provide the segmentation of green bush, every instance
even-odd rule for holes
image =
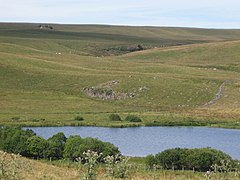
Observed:
[[[64,134],[65,133],[59,132],[61,133],[58,133],[54,135],[47,140],[49,144],[48,156],[52,158],[53,159],[61,159],[63,156],[63,154],[65,143],[67,139]]]
[[[82,137],[75,135],[77,136],[70,136],[67,140],[65,144],[64,153],[64,157],[69,159],[72,160],[76,160],[76,158],[81,157],[83,156],[83,152],[85,152],[89,150],[92,151],[99,153],[103,153],[102,154],[100,161],[103,161],[103,158],[109,155],[114,155],[119,153],[119,152],[118,148],[111,144],[112,143],[103,142],[97,139],[93,138],[80,138]]]
[[[190,169],[191,168],[195,167],[194,168],[200,171],[205,171],[209,170],[211,165],[216,164],[220,165],[221,161],[224,160],[232,160],[232,158],[228,155],[225,153],[221,151],[209,148],[202,148],[200,149],[194,149],[191,151],[189,151],[189,155],[186,157],[186,161],[188,164]]]
[[[48,141],[41,137],[37,136],[33,136],[29,138],[28,139],[26,143],[28,155],[26,156],[31,157],[32,157],[36,159],[41,158],[47,158],[48,156],[49,149],[49,145]]]
[[[103,161],[103,158],[109,155],[115,155],[120,153],[117,147],[112,144],[107,142],[103,142],[97,139],[93,138],[82,138],[79,136],[71,136],[68,138],[65,137],[64,133],[58,133],[54,135],[47,140],[43,138],[38,136],[31,130],[22,130],[21,127],[0,127],[0,150],[3,150],[7,152],[12,153],[20,154],[27,157],[31,157],[37,159],[48,158],[57,159],[68,158],[75,161],[77,157],[82,157],[83,153],[88,151],[88,150],[103,154],[99,160],[99,161]]]
[[[84,119],[84,118],[80,116],[76,116],[74,119],[74,120],[79,121],[83,121]]]
[[[155,156],[151,154],[151,155],[146,156],[145,159],[146,165],[151,169],[152,169],[155,167],[153,166],[158,164],[155,157],[153,157]]]
[[[7,152],[12,153],[19,154],[25,156],[26,156],[27,152],[26,142],[29,137],[35,136],[35,133],[31,130],[23,130],[19,127],[1,127],[0,130],[0,149]]]
[[[125,119],[126,121],[133,122],[141,122],[142,121],[138,116],[132,115],[128,115]]]
[[[160,165],[166,169],[183,169],[181,168],[189,169],[193,169],[193,168],[199,171],[206,171],[210,169],[211,165],[215,164],[219,164],[223,160],[229,160],[233,161],[231,157],[225,153],[221,151],[209,148],[205,148],[187,149],[175,148],[173,149],[169,149],[157,154],[155,157],[155,159],[158,165]]]
[[[121,117],[117,114],[110,114],[109,119],[111,121],[121,121]]]
[[[73,136],[70,136],[66,141],[63,154],[64,158],[68,158],[72,160],[74,160],[81,155],[82,152],[79,153],[78,150],[79,152],[79,147],[82,143],[82,141],[83,141],[81,137],[77,135]]]
[[[38,119],[36,118],[31,118],[30,120],[33,122],[38,122],[45,121],[45,119],[43,118]]]
[[[160,165],[164,167],[162,168],[169,169],[180,169],[185,166],[185,159],[187,155],[188,151],[187,149],[176,148],[174,149],[169,149],[162,152],[156,155],[156,159],[159,164]]]

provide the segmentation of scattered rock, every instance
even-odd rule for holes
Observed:
[[[121,92],[117,92],[112,89],[113,86],[118,84],[121,82],[118,80],[113,80],[99,85],[94,87],[87,87],[83,89],[83,91],[87,96],[91,97],[100,98],[106,100],[116,100],[129,98],[133,98],[137,96],[137,92],[142,92],[150,89],[145,86],[141,87],[137,90],[132,90],[132,92],[126,93]]]
[[[95,87],[84,88],[83,90],[87,96],[92,97],[100,98],[103,99],[107,100],[114,99],[124,99],[128,97],[128,94],[126,93],[115,92],[112,88],[112,86],[119,84],[121,82],[118,80],[114,80],[106,83],[101,84]]]
[[[142,87],[141,87],[137,90],[140,92],[145,91],[150,89],[145,86]]]
[[[39,29],[48,29],[53,30],[53,27],[50,25],[39,25]]]
[[[115,99],[116,95],[116,94],[113,90],[109,89],[101,88],[93,87],[89,87],[91,88],[85,88],[84,91],[88,96],[92,97],[96,97],[104,99]]]
[[[130,93],[127,95],[131,98],[134,98],[136,96],[135,93]]]

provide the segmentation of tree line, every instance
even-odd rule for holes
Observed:
[[[105,157],[119,154],[120,152],[117,147],[112,144],[107,142],[103,142],[97,139],[88,137],[89,138],[83,138],[78,135],[72,136],[68,138],[62,132],[58,133],[47,139],[41,137],[36,135],[33,131],[28,129],[24,130],[20,127],[0,127],[0,150],[10,153],[19,154],[23,156],[32,158],[37,159],[51,159],[55,160],[65,158],[72,160],[74,160],[79,157],[82,157],[83,153],[89,150],[99,153],[102,153],[101,159],[98,161],[102,161]]]
[[[98,157],[98,162],[105,162],[106,157],[110,156],[114,157],[118,156],[120,152],[117,147],[112,144],[107,142],[103,142],[98,139],[94,138],[83,138],[78,135],[71,136],[67,138],[62,132],[58,133],[47,139],[41,137],[36,135],[33,131],[28,129],[24,130],[20,127],[8,127],[0,127],[0,150],[10,153],[19,154],[26,157],[37,159],[50,159],[54,160],[63,159],[68,159],[74,161],[77,159],[82,158],[84,159],[84,153],[90,151],[94,152],[102,155]],[[229,161],[232,167],[236,166],[237,161],[232,160],[232,158],[224,152],[210,148],[197,148],[193,149],[181,148],[175,148],[166,150],[155,155],[148,155],[145,159],[146,163],[148,167],[153,168],[160,167],[164,169],[171,169],[180,170],[184,169],[188,170],[193,169],[197,171],[208,171],[212,165],[220,165],[222,161]]]

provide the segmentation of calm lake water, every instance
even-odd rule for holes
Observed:
[[[36,134],[45,138],[48,138],[55,134],[59,132],[63,132],[67,137],[71,135],[79,135],[82,137],[92,137],[97,138],[103,141],[110,142],[117,146],[123,155],[134,156],[145,156],[149,154],[155,154],[166,149],[179,147],[182,148],[191,148],[210,147],[216,149],[221,150],[229,154],[235,159],[240,159],[240,130],[228,129],[215,128],[195,127],[147,127],[125,128],[115,128],[93,127],[68,127],[30,127]]]

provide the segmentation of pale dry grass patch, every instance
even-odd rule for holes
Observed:
[[[22,157],[19,155],[11,154],[0,151],[1,168],[1,172],[4,171],[4,174],[0,177],[4,179],[18,179],[31,180],[35,179],[38,180],[42,179],[61,180],[67,180],[65,179],[73,180],[78,178],[78,173],[75,169],[71,168],[64,167],[60,167],[45,163],[36,160],[32,160]]]

